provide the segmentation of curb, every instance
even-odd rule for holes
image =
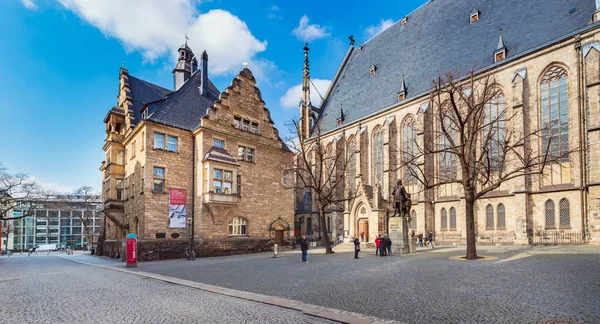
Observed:
[[[377,318],[372,316],[331,308],[310,304],[299,301],[287,299],[227,288],[167,276],[140,271],[134,271],[113,266],[100,265],[70,258],[65,256],[58,256],[64,259],[83,264],[131,274],[180,285],[222,295],[289,309],[299,311],[304,314],[325,319],[342,323],[353,324],[401,324],[402,322]]]

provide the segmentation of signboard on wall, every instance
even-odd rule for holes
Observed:
[[[169,188],[169,228],[185,228],[187,216],[186,215],[186,189]]]

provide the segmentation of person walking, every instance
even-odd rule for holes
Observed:
[[[390,238],[386,236],[387,242],[387,248],[388,256],[392,256],[392,240]]]
[[[419,247],[423,247],[423,234],[421,233],[419,233],[417,237],[418,239],[417,246]]]
[[[435,249],[434,245],[433,240],[434,239],[433,235],[431,231],[430,230],[427,236],[427,239],[433,250],[434,247]]]
[[[307,253],[309,248],[308,243],[305,236],[302,236],[300,241],[300,245],[302,253],[302,262],[308,262],[307,259]]]
[[[381,244],[381,239],[380,241],[381,235],[379,235],[375,238],[374,242],[376,247],[376,257],[379,253]]]
[[[359,259],[358,255],[360,251],[360,242],[358,238],[356,236],[354,240],[355,254],[355,259]]]
[[[364,242],[365,235],[364,230],[361,230],[360,234],[361,242]]]

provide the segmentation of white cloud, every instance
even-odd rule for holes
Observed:
[[[286,92],[280,99],[280,105],[284,108],[289,109],[298,108],[301,99],[302,93],[302,84],[298,84],[289,88]],[[312,79],[314,86],[314,88],[311,84],[311,101],[312,105],[318,107],[321,103],[321,99],[315,88],[324,96],[328,88],[331,83],[331,80],[321,79]]]
[[[21,0],[22,3],[27,9],[34,10],[38,8],[37,4],[32,0]]]
[[[368,26],[365,30],[364,33],[368,38],[370,38],[380,33],[390,27],[394,24],[394,21],[390,19],[385,20],[381,19],[379,24],[375,25]]]
[[[293,30],[293,34],[300,40],[305,41],[311,41],[317,39],[326,37],[330,35],[325,28],[319,25],[315,24],[309,24],[309,19],[305,14],[300,20],[298,26]]]
[[[197,55],[205,49],[209,55],[209,74],[225,74],[240,71],[243,62],[251,61],[257,54],[264,51],[267,45],[267,41],[260,41],[254,37],[245,22],[227,11],[218,9],[203,13],[196,11],[197,0],[105,0],[101,1],[79,0],[59,0],[64,7],[74,12],[82,19],[101,30],[108,37],[113,37],[121,41],[127,51],[140,51],[146,60],[151,61],[164,57],[172,59],[177,56],[176,50],[185,40],[183,34],[187,33],[190,39],[188,43]]]
[[[267,17],[270,19],[275,19],[282,20],[283,18],[282,16],[277,13],[281,10],[280,9],[278,6],[274,5],[273,5],[268,9],[267,13]]]
[[[72,192],[77,188],[55,182],[48,182],[41,179],[36,178],[35,176],[31,176],[29,180],[35,181],[40,187],[46,191],[54,192],[59,193],[70,193]]]

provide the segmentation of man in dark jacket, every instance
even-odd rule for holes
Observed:
[[[300,241],[300,245],[302,253],[302,262],[308,262],[307,259],[307,253],[309,248],[308,243],[305,236],[302,236]]]
[[[434,246],[434,242],[433,244],[434,239],[433,235],[431,231],[430,230],[427,236],[427,239],[433,250]]]
[[[358,254],[360,251],[360,242],[358,238],[359,237],[355,237],[354,241],[355,253],[355,259],[359,259]]]
[[[380,256],[387,256],[387,246],[388,242],[385,235],[381,238],[380,247]]]

